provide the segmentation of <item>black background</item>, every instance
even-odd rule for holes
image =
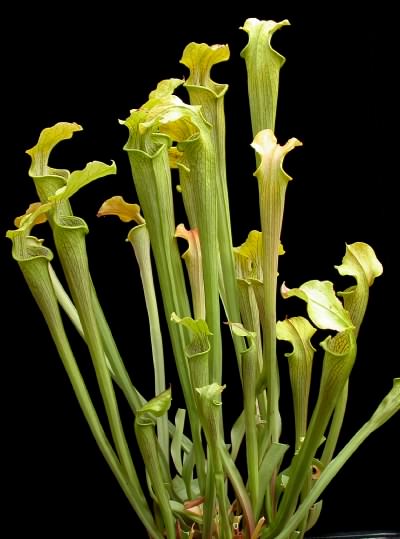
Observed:
[[[187,75],[179,60],[187,42],[229,43],[232,60],[215,68],[214,79],[231,85],[226,98],[228,168],[234,243],[242,243],[250,229],[258,227],[257,194],[246,91],[245,65],[239,56],[247,35],[238,29],[248,16],[278,20],[289,18],[291,26],[280,30],[273,38],[274,47],[288,59],[282,70],[276,133],[281,144],[294,135],[305,144],[287,157],[285,168],[295,179],[289,186],[282,238],[287,254],[281,259],[280,276],[292,288],[311,278],[335,280],[338,290],[348,285],[332,269],[343,257],[345,242],[364,241],[373,246],[385,269],[372,289],[369,309],[360,335],[359,356],[351,378],[349,408],[343,431],[342,444],[366,421],[399,373],[396,304],[399,298],[395,280],[397,239],[396,156],[391,131],[396,125],[395,54],[389,40],[392,14],[382,3],[379,10],[354,9],[335,3],[324,3],[324,8],[296,10],[282,3],[229,9],[217,15],[211,6],[174,4],[162,9],[148,5],[95,7],[86,13],[70,4],[26,10],[5,16],[2,50],[3,130],[1,217],[2,236],[35,197],[32,183],[27,174],[29,160],[24,151],[35,144],[40,130],[59,121],[77,121],[85,129],[55,150],[51,165],[73,170],[92,160],[117,161],[118,175],[95,182],[74,199],[74,211],[89,223],[88,247],[93,277],[116,338],[132,376],[148,398],[151,394],[151,370],[146,318],[134,259],[124,240],[129,228],[112,219],[97,220],[95,214],[104,199],[117,193],[136,201],[128,161],[122,149],[128,131],[116,121],[127,117],[130,109],[140,106],[160,79]],[[9,240],[1,239],[3,328],[2,411],[3,485],[7,538],[33,532],[47,538],[59,534],[103,534],[144,536],[133,513],[93,442],[40,316],[11,257]],[[399,421],[396,417],[371,437],[335,479],[323,496],[325,506],[315,532],[375,529],[399,529],[398,500],[395,489],[399,482]],[[229,363],[225,370],[226,394],[225,417],[241,403],[234,390],[237,379]],[[305,314],[302,302],[280,300],[280,315]],[[96,391],[83,344],[71,336],[82,359],[82,368],[92,389]],[[290,416],[290,394],[282,393],[282,408]],[[174,382],[174,374],[169,362],[168,381]],[[128,431],[130,418],[123,406]],[[180,404],[178,389],[174,407]]]

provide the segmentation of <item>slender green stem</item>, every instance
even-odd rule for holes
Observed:
[[[261,375],[263,364],[263,354],[260,321],[260,315],[256,299],[254,288],[251,283],[256,281],[247,279],[248,275],[242,275],[246,278],[237,277],[240,310],[243,326],[248,330],[256,334],[255,343],[257,354],[257,378]],[[267,398],[266,393],[263,389],[257,396],[257,413],[261,421],[267,421]],[[240,258],[237,263],[240,268]]]
[[[213,468],[214,462],[211,456],[209,447],[208,449],[207,460],[207,471],[205,489],[205,499],[203,521],[203,537],[212,537],[215,524],[214,520],[215,514],[216,489],[215,476],[215,472]],[[209,381],[209,366],[208,357],[210,347],[205,351],[188,357],[190,371],[192,384],[194,388],[206,386]],[[195,397],[198,410],[200,411],[202,405],[199,394],[196,391]]]
[[[213,65],[229,58],[229,50],[227,46],[223,45],[211,47],[204,44],[191,43],[185,49],[181,62],[190,69],[190,76],[185,83],[192,105],[200,105],[205,118],[212,127],[210,134],[216,160],[217,225],[218,247],[215,256],[220,258],[219,271],[221,284],[220,291],[228,319],[233,322],[240,322],[240,314],[232,246],[232,237],[226,169],[226,150],[225,145],[226,133],[224,103],[224,97],[229,85],[216,83],[210,79],[210,72]],[[241,371],[241,353],[245,347],[244,338],[233,334],[233,339],[240,373]],[[222,383],[217,378],[215,382]]]
[[[251,536],[254,531],[255,523],[252,505],[241,475],[224,443],[220,442],[219,449],[222,463],[224,470],[232,485],[237,499],[241,507],[246,524],[249,536]]]
[[[323,452],[320,460],[323,466],[325,466],[331,461],[336,448],[340,433],[343,423],[348,397],[349,381],[347,381],[339,398],[336,406],[334,412],[329,430],[329,433],[325,442]]]
[[[310,491],[312,487],[312,477],[309,473],[305,480],[300,496],[300,505],[305,498],[306,498]],[[309,516],[309,512],[308,512],[303,519],[296,531],[297,534],[298,532],[298,539],[302,539],[306,531]]]
[[[177,311],[180,316],[190,316],[190,309],[185,286],[181,261],[175,238],[175,224],[173,220],[173,213],[170,171],[167,151],[165,147],[161,148],[152,156],[134,148],[129,140],[125,148],[128,153],[136,188],[149,232],[161,290],[166,318],[170,334],[178,374],[187,407],[192,433],[196,465],[201,490],[204,492],[205,480],[205,459],[200,432],[200,422],[197,414],[185,353],[185,337],[184,330],[170,319],[172,313]]]
[[[244,275],[236,278],[237,283],[239,302],[241,319],[244,327],[248,330],[255,333],[256,335],[257,358],[260,372],[262,369],[263,364],[261,330],[260,325],[260,316],[254,290],[251,282],[248,278],[248,275]],[[240,261],[239,256],[238,259],[237,266],[239,267]],[[249,260],[247,257],[246,261],[247,265]]]
[[[355,338],[352,329],[338,334],[334,337],[326,339],[322,344],[325,349],[324,361],[318,399],[303,444],[293,459],[288,473],[289,481],[283,495],[276,518],[271,526],[271,533],[280,533],[295,510],[299,495],[307,479],[306,471],[311,475],[311,464],[328,424],[339,396],[350,374],[356,355]]]
[[[134,249],[136,257],[139,267],[149,322],[153,362],[154,368],[155,390],[155,395],[162,393],[165,389],[165,375],[164,360],[163,343],[155,289],[151,264],[150,249],[150,241],[146,225],[142,224],[133,228],[129,233],[128,238]],[[169,459],[169,446],[168,417],[166,413],[161,417],[157,418],[157,433],[159,442],[165,458]]]
[[[257,350],[255,344],[252,344],[250,348],[242,353],[243,383],[245,420],[246,436],[246,453],[250,497],[254,508],[259,497],[259,463],[257,438],[256,392],[257,362]]]
[[[219,452],[217,447],[213,447],[211,451],[216,453],[211,457],[215,463],[217,470],[214,475],[215,485],[218,502],[218,515],[219,531],[221,539],[232,539],[232,524],[229,518],[229,507],[225,485],[225,478]]]
[[[154,431],[154,425],[150,422],[146,422],[137,417],[135,421],[135,428],[136,438],[148,473],[150,478],[166,530],[166,535],[168,539],[176,539],[175,524],[175,520],[169,502],[169,496],[163,480],[163,474],[160,473],[161,465],[157,448],[157,442]]]
[[[212,537],[214,532],[215,520],[216,485],[215,478],[215,472],[213,468],[213,461],[209,451],[208,450],[207,459],[207,471],[205,495],[205,500],[203,514],[203,521],[202,534],[204,538]]]
[[[94,287],[92,283],[92,299],[95,316],[101,337],[106,357],[111,367],[111,373],[115,381],[122,391],[130,407],[134,414],[143,404],[143,398],[132,382],[128,372],[121,357],[102,308],[96,294]]]
[[[272,443],[261,462],[259,467],[260,487],[262,484],[262,489],[259,490],[259,496],[254,505],[255,519],[258,520],[260,516],[264,497],[267,496],[270,491],[269,485],[270,485],[272,477],[276,470],[280,468],[283,457],[289,446],[285,444],[277,443]],[[272,506],[269,511],[272,512]],[[269,500],[267,502],[269,505]]]
[[[263,304],[262,312],[263,346],[263,368],[259,385],[260,390],[267,388],[268,410],[268,427],[272,442],[279,441],[281,422],[279,410],[279,395],[280,391],[279,374],[276,353],[276,310],[277,290],[278,260],[286,190],[290,177],[283,171],[282,164],[285,155],[296,146],[301,144],[295,139],[289,140],[284,146],[280,146],[272,131],[268,129],[258,133],[254,139],[252,145],[258,155],[262,158],[255,174],[258,180],[261,226],[262,230]]]
[[[55,242],[62,266],[75,304],[77,308],[88,346],[91,355],[114,441],[116,445],[117,451],[127,473],[129,479],[134,485],[139,483],[126,440],[118,410],[118,407],[110,375],[105,360],[101,337],[92,304],[92,288],[87,263],[82,226],[79,219],[74,217],[63,217],[64,226],[55,225],[54,232]]]
[[[82,377],[65,333],[52,282],[48,269],[49,265],[47,260],[38,258],[20,264],[23,274],[44,317],[72,386],[85,418],[101,452],[133,508],[152,537],[162,539],[161,535],[155,526],[154,521],[139,483],[132,483],[128,478],[105,434]]]
[[[189,164],[192,188],[195,194],[198,206],[197,211],[198,224],[202,257],[204,285],[206,312],[206,320],[212,336],[210,337],[211,347],[209,358],[210,362],[210,381],[220,383],[222,378],[222,348],[220,322],[220,311],[218,277],[217,200],[216,181],[215,175],[217,170],[215,152],[209,135],[202,137],[201,142],[192,147],[190,142],[185,144],[185,156]]]
[[[49,262],[48,267],[49,274],[55,294],[59,303],[73,324],[75,328],[81,337],[85,339],[83,330],[78,313],[74,305],[69,296],[65,290],[52,266]]]
[[[285,186],[280,185],[270,173],[271,169],[267,167],[264,174],[261,169],[260,194],[260,209],[263,238],[264,309],[263,324],[263,349],[264,365],[260,382],[260,389],[268,388],[267,395],[268,426],[266,440],[270,438],[272,442],[278,442],[280,436],[281,424],[279,409],[279,395],[280,391],[276,352],[276,307],[278,255],[283,212]],[[245,59],[248,76],[248,88],[253,137],[265,130],[274,131],[279,81],[279,71],[284,61],[283,57],[271,48],[270,43],[271,36],[275,30],[288,23],[286,20],[279,23],[247,19],[243,28],[249,34],[249,41],[240,55]],[[262,161],[257,154],[257,165]]]
[[[225,477],[219,447],[223,442],[223,438],[221,435],[221,404],[219,397],[223,387],[213,382],[212,384],[196,389],[198,396],[199,409],[201,421],[207,442],[209,459],[211,463],[210,471],[212,471],[212,480],[210,490],[213,492],[215,488],[218,506],[218,518],[220,534],[221,539],[231,539],[232,535],[232,526],[229,517],[229,508],[225,484]],[[207,522],[208,527],[205,531],[205,537],[211,537],[210,523]],[[210,473],[208,473],[208,480]]]
[[[97,297],[93,284],[92,283],[93,299],[93,307],[96,314],[96,318],[102,338],[105,351],[105,360],[112,376],[117,385],[121,388],[134,414],[143,404],[143,399],[133,385],[121,357],[120,356],[113,337]],[[56,296],[59,303],[73,324],[80,336],[85,340],[85,337],[78,313],[73,303],[58,278],[51,264],[49,264],[49,273]]]
[[[279,373],[277,365],[276,348],[276,319],[277,269],[278,251],[270,248],[270,240],[267,239],[264,243],[264,247],[266,254],[264,258],[264,296],[265,314],[263,328],[263,348],[264,364],[263,375],[267,381],[268,419],[268,424],[272,442],[278,442],[280,437],[281,425],[279,411],[279,395],[280,391],[279,378]],[[265,236],[273,236],[273,232],[265,233]]]
[[[118,350],[105,317],[93,288],[93,300],[96,317],[103,340],[106,356],[106,361],[110,365],[111,373],[116,383],[121,389],[126,397],[131,409],[134,413],[144,405],[147,401],[136,388],[132,383]],[[85,339],[77,310],[59,280],[50,263],[49,265],[49,273],[57,299],[61,306],[69,317],[79,334]],[[192,441],[184,434],[182,434],[182,448],[188,454],[192,448]],[[172,437],[175,431],[175,425],[170,421],[168,421],[168,428],[170,437]]]
[[[277,323],[277,339],[284,340],[289,342],[293,345],[293,350],[285,355],[288,359],[289,373],[292,392],[295,424],[295,450],[298,451],[306,434],[308,421],[308,409],[313,359],[315,350],[311,343],[311,339],[316,330],[307,319],[300,317],[291,317]]]
[[[96,294],[95,289],[92,282],[92,288],[93,306],[100,333],[102,338],[105,354],[105,360],[116,383],[122,390],[134,414],[142,405],[142,401],[137,390],[133,385],[118,350],[106,319]],[[56,296],[58,301],[65,312],[82,338],[85,339],[81,322],[75,306],[59,280],[51,264],[49,264],[49,273]]]
[[[327,486],[337,474],[347,461],[366,439],[377,427],[371,428],[370,422],[367,422],[351,439],[332,461],[330,462],[296,511],[285,524],[282,530],[276,535],[270,535],[267,529],[262,535],[263,539],[274,537],[274,539],[286,539],[298,526],[307,515],[311,507],[318,499]]]

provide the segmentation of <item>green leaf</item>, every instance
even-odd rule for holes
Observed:
[[[185,484],[181,476],[177,475],[172,479],[172,485],[174,493],[175,493],[179,500],[184,500],[188,499],[188,496]]]
[[[248,89],[253,137],[263,129],[275,130],[275,122],[279,82],[279,71],[286,59],[271,47],[271,38],[274,32],[283,26],[289,25],[289,21],[285,20],[277,23],[273,21],[261,21],[255,18],[251,18],[246,20],[242,29],[248,34],[249,39],[248,43],[241,53],[246,63],[248,78]]]
[[[186,354],[190,357],[209,352],[210,348],[209,336],[212,335],[205,320],[200,319],[196,320],[190,317],[179,318],[176,313],[172,313],[171,318],[172,321],[185,327],[193,334],[193,338],[190,343],[186,347]]]
[[[200,497],[200,492],[197,478],[191,481],[191,495],[189,495],[187,490],[186,485],[182,477],[177,475],[172,479],[172,484],[173,490],[176,495],[181,502],[195,499]],[[186,516],[190,518],[194,515],[194,512],[190,513],[190,508]],[[199,522],[203,521],[200,517]]]
[[[287,341],[291,343],[293,347],[293,351],[284,355],[289,358],[301,356],[305,355],[310,356],[314,355],[315,350],[310,341],[316,330],[310,323],[308,320],[302,317],[292,317],[292,318],[277,322],[277,337],[278,339]]]
[[[186,508],[187,502],[184,504],[177,502],[174,500],[170,500],[170,506],[175,516],[179,516],[183,517],[181,521],[180,539],[194,539],[193,531],[194,527],[189,530],[181,529],[184,527],[188,527],[185,523],[189,521],[193,527],[193,523],[197,523],[199,527],[203,524],[203,519],[201,513],[201,508],[199,508],[199,511],[196,511],[197,507],[195,505],[191,508]]]
[[[225,385],[222,386],[216,383],[213,383],[196,389],[197,393],[199,394],[202,400],[217,405],[221,404],[220,396],[222,392],[225,388]]]
[[[262,254],[263,284],[260,297],[259,290],[254,290],[259,309],[263,333],[263,366],[259,382],[259,390],[268,387],[267,398],[268,415],[267,419],[273,442],[280,440],[281,422],[279,411],[279,377],[276,352],[276,307],[278,262],[286,189],[291,177],[282,170],[283,159],[288,152],[301,144],[297,139],[292,138],[283,146],[279,145],[273,132],[268,128],[257,133],[252,144],[259,157],[259,166],[254,174],[257,178],[258,182],[262,238]]]
[[[261,513],[262,504],[266,491],[275,470],[279,469],[284,456],[290,445],[279,443],[272,443],[265,454],[260,465],[260,481],[264,486],[265,490],[262,492],[260,488],[260,495],[255,507],[255,518],[257,519]]]
[[[322,374],[317,405],[318,413],[325,418],[324,421],[328,421],[332,413],[337,400],[349,376],[355,360],[357,347],[354,330],[351,328],[338,333],[334,337],[328,336],[320,345],[325,350]],[[320,418],[319,422],[323,423]],[[321,431],[321,438],[323,433]]]
[[[216,64],[229,59],[229,49],[227,45],[213,45],[190,43],[185,49],[181,62],[189,68],[190,74],[184,85],[189,94],[191,105],[200,106],[205,119],[212,128],[210,134],[212,153],[214,154],[215,168],[210,174],[196,175],[202,182],[207,181],[206,190],[200,191],[193,183],[193,169],[197,168],[189,163],[187,168],[181,161],[180,172],[180,179],[184,204],[191,228],[199,227],[201,240],[210,248],[205,257],[205,276],[206,288],[211,292],[211,283],[206,274],[213,276],[216,270],[215,258],[217,262],[218,284],[219,292],[228,320],[240,321],[240,313],[232,250],[232,238],[226,167],[226,150],[225,146],[226,134],[224,106],[224,96],[228,88],[228,84],[220,84],[213,81],[210,76],[211,69]],[[214,345],[211,354],[211,370],[218,376],[212,375],[214,381],[220,381],[220,368],[216,360],[221,353],[216,328],[211,322],[212,317],[209,300],[207,309],[209,325],[214,333]],[[239,368],[241,359],[240,353],[244,345],[241,338],[232,336]],[[214,281],[212,285],[212,292],[214,305],[218,302]],[[216,211],[214,215],[214,198],[216,198]],[[209,253],[213,251],[217,253],[210,258]],[[207,160],[214,165],[210,155]],[[217,234],[217,246],[213,243]],[[208,198],[205,203],[201,202],[204,197]],[[203,220],[203,215],[206,211],[206,221]]]
[[[176,469],[179,474],[182,475],[182,470],[183,466],[182,459],[182,441],[186,410],[179,408],[176,413],[175,418],[175,431],[171,443],[171,456],[174,463]]]
[[[108,175],[116,173],[116,167],[114,162],[110,165],[97,161],[89,162],[83,170],[77,170],[71,173],[67,181],[66,185],[60,188],[56,191],[54,196],[50,196],[49,200],[61,201],[69,198],[83,187],[88,184],[97,179]]]
[[[239,299],[240,315],[243,323],[246,328],[255,333],[259,367],[260,371],[263,369],[261,328],[260,330],[260,317],[263,324],[264,311],[262,307],[264,303],[263,278],[263,254],[262,233],[256,230],[252,230],[248,235],[246,241],[239,246],[233,248],[235,274],[237,285],[237,291]]]
[[[382,275],[383,271],[382,265],[377,258],[373,249],[368,244],[361,242],[357,242],[352,244],[346,244],[346,252],[341,265],[335,266],[335,267],[342,276],[347,275],[355,277],[358,284],[362,279],[366,279],[368,286],[372,285],[376,277]]]
[[[128,127],[130,134],[125,149],[130,150],[134,149],[143,151],[150,156],[155,155],[162,146],[170,146],[173,140],[180,142],[190,138],[198,132],[199,127],[195,117],[199,115],[200,107],[188,105],[172,92],[184,81],[176,79],[168,79],[160,82],[155,90],[149,94],[149,100],[138,109],[133,109],[129,117],[120,123]]]
[[[35,203],[30,205],[28,209],[24,215],[16,218],[15,220],[18,227],[17,229],[7,231],[6,236],[11,239],[15,237],[26,238],[30,233],[32,229],[35,225],[46,221],[46,216],[49,210],[51,210],[54,204],[48,203],[44,204],[40,203]]]
[[[48,261],[52,260],[54,255],[51,250],[43,245],[43,240],[30,236],[24,238],[18,235],[11,236],[8,231],[7,235],[13,242],[12,254],[14,259],[18,262],[24,262],[29,260],[33,260],[37,258],[44,258]]]
[[[177,225],[175,236],[185,239],[188,243],[188,249],[183,253],[182,257],[185,262],[189,278],[190,286],[191,290],[194,315],[196,319],[206,319],[205,308],[205,299],[203,273],[202,259],[200,241],[197,227],[188,231],[183,224]]]
[[[45,319],[57,349],[89,427],[103,455],[133,507],[145,525],[150,535],[162,539],[156,528],[145,497],[141,488],[134,469],[132,478],[126,465],[122,460],[120,454],[116,454],[105,432],[94,407],[69,344],[68,338],[65,333],[54,287],[49,271],[49,261],[52,257],[50,250],[42,246],[42,241],[25,234],[31,225],[35,218],[30,215],[20,229],[10,236],[13,242],[13,255],[18,262],[27,283]]]
[[[290,289],[283,283],[281,290],[282,295],[285,299],[294,296],[298,297],[307,303],[307,311],[310,318],[315,325],[321,329],[329,329],[339,331],[343,331],[350,328],[355,328],[349,314],[335,294],[333,284],[329,281],[324,281],[312,280],[305,283],[298,288]]]
[[[380,404],[368,422],[368,426],[375,430],[381,426],[392,417],[392,416],[400,411],[400,378],[395,378],[393,381],[393,386],[389,393],[385,397]]]
[[[214,499],[215,493],[219,508],[220,528],[222,532],[221,539],[228,539],[231,527],[229,517],[229,510],[223,466],[220,448],[223,443],[222,428],[221,401],[220,396],[225,387],[215,382],[205,386],[195,388],[200,418],[206,439],[207,443],[209,458],[208,465],[208,473],[205,493],[205,497],[208,501],[204,511],[204,530],[203,535],[206,537],[212,537],[211,527],[212,529]]]
[[[58,169],[48,166],[48,161],[52,150],[60,141],[71,138],[73,133],[82,129],[78,124],[72,123],[60,122],[49,128],[44,129],[41,133],[37,144],[27,152],[31,157],[32,163],[28,174],[33,178],[37,192],[42,203],[53,202],[57,202],[53,211],[49,213],[51,227],[53,224],[53,217],[57,218],[72,214],[68,199],[83,186],[100,177],[115,173],[116,169],[115,164],[109,165],[96,161],[89,163],[83,170],[75,171],[71,174],[68,170],[62,169]]]
[[[239,246],[234,248],[236,277],[239,278],[249,280],[257,280],[263,283],[263,243],[262,232],[255,230],[251,230],[245,242]],[[280,242],[278,254],[282,256],[285,252],[281,243]]]
[[[14,225],[18,228],[20,228],[28,217],[29,216],[44,205],[40,202],[35,202],[30,204],[26,211],[24,215],[19,216],[14,219]],[[41,224],[47,221],[47,209],[43,211],[43,207],[39,214],[35,215],[34,223],[30,226],[33,226],[37,224]]]
[[[289,139],[287,143],[282,146],[278,144],[275,135],[271,129],[264,129],[256,134],[251,146],[261,158],[261,162],[258,168],[254,174],[260,183],[270,182],[278,184],[285,190],[288,182],[292,179],[283,169],[283,162],[285,155],[295,148],[303,145],[298,139],[294,138]]]
[[[277,533],[275,526],[273,537],[277,539],[286,539],[289,532],[294,531],[308,514],[310,509],[319,498],[324,490],[335,477],[347,461],[368,437],[375,430],[387,421],[396,413],[400,411],[400,378],[396,378],[393,383],[393,387],[380,404],[372,416],[349,441],[331,462],[326,467],[322,472],[318,480],[290,518],[284,520],[280,533]],[[265,533],[262,537],[271,537],[269,534]]]
[[[184,480],[188,497],[188,498],[192,498],[196,495],[192,489],[194,487],[193,472],[195,461],[195,451],[194,446],[192,446],[189,452],[184,454],[183,464],[182,471],[182,479]]]
[[[174,236],[176,227],[174,215],[174,205],[171,173],[169,162],[168,150],[172,142],[171,137],[161,133],[160,124],[156,122],[168,108],[185,106],[178,97],[169,95],[177,84],[176,80],[159,84],[155,94],[151,94],[150,100],[138,109],[132,110],[129,118],[123,123],[129,130],[129,138],[124,148],[128,153],[136,190],[145,219],[150,238],[159,281],[178,374],[190,418],[197,470],[202,488],[205,482],[205,459],[200,434],[199,419],[196,413],[196,407],[185,350],[185,331],[170,320],[170,314],[176,310],[181,316],[190,316],[190,308],[179,250]]]
[[[305,530],[306,531],[310,530],[316,523],[318,520],[321,513],[322,508],[323,500],[320,500],[313,505],[312,505],[309,511],[307,523]]]
[[[164,391],[155,397],[150,400],[139,410],[137,412],[138,415],[143,415],[149,413],[157,417],[160,417],[166,413],[169,409],[171,405],[172,397],[171,392],[171,388],[169,388]]]
[[[139,268],[149,324],[152,356],[154,372],[154,390],[156,395],[161,393],[166,389],[163,341],[161,328],[155,287],[152,267],[150,239],[146,224],[144,222],[132,228],[128,234],[128,240],[132,245]],[[159,442],[164,454],[165,458],[169,459],[169,438],[167,417],[165,416],[157,419],[157,433]],[[136,219],[144,221],[141,217],[139,212],[140,208],[136,205],[130,205]],[[122,211],[126,212],[126,203]]]
[[[245,337],[247,338],[251,341],[249,342],[253,342],[256,337],[256,333],[251,331],[249,331],[240,323],[229,322],[229,325],[232,331],[235,335]]]
[[[32,229],[37,223],[42,221],[44,216],[51,209],[52,205],[48,203],[46,204],[36,204],[34,209],[29,213],[29,208],[26,214],[19,219],[19,228],[7,231],[5,236],[12,240],[12,257],[20,264],[21,270],[25,262],[37,259],[45,258],[49,263],[53,258],[53,254],[51,250],[43,245],[43,240],[30,235]],[[36,264],[28,265],[35,272]],[[30,287],[34,286],[35,277],[33,277]]]
[[[211,335],[207,325],[206,321],[201,319],[197,320],[192,319],[191,317],[187,317],[181,318],[176,315],[176,313],[172,313],[171,320],[186,327],[195,335],[201,337]]]
[[[142,108],[133,112],[125,123],[129,127],[130,137],[125,148],[130,151],[132,169],[135,177],[138,159],[143,160],[144,156],[138,154],[138,150],[144,152],[147,157],[156,158],[157,152],[164,153],[173,142],[178,142],[178,150],[183,152],[181,165],[188,169],[189,181],[190,186],[181,184],[183,197],[188,189],[192,190],[192,195],[196,203],[196,217],[199,221],[193,226],[198,227],[201,246],[207,323],[212,332],[210,355],[210,375],[213,380],[220,381],[222,368],[221,361],[220,313],[219,306],[218,273],[218,251],[217,190],[216,181],[218,170],[214,147],[211,136],[212,127],[205,119],[198,106],[187,105],[175,95],[167,95],[158,100],[150,101]],[[143,186],[137,186],[140,203],[143,208],[150,235],[153,239],[158,236],[152,234],[151,225],[145,202],[142,198]],[[151,190],[151,197],[160,200]],[[181,314],[186,314],[184,310],[179,310]],[[165,212],[158,212],[164,217]]]
[[[33,177],[51,175],[57,173],[61,174],[66,171],[57,169],[53,169],[48,166],[48,159],[53,148],[60,142],[71,138],[74,133],[83,130],[81,126],[75,123],[59,122],[51,127],[43,129],[39,137],[37,144],[26,152],[32,159],[32,163],[28,174]]]
[[[166,79],[159,82],[155,90],[151,91],[149,95],[149,100],[143,107],[150,109],[152,107],[154,107],[157,101],[161,103],[164,98],[169,98],[178,87],[184,83],[184,80],[180,79],[170,78],[171,79]]]
[[[148,483],[150,491],[154,493],[154,497],[163,520],[167,539],[176,539],[175,528],[175,519],[170,506],[170,501],[171,479],[166,477],[163,471],[163,466],[159,449],[152,422],[144,418],[141,414],[136,416],[134,425],[136,438],[143,460],[146,470],[146,478],[151,481]],[[164,409],[164,404],[162,404],[160,409]],[[156,408],[160,408],[157,403]]]
[[[240,310],[240,314],[244,327],[255,334],[255,341],[257,350],[259,370],[261,372],[263,363],[262,354],[262,343],[260,323],[260,313],[257,302],[255,290],[260,283],[259,281],[242,279],[238,278],[237,281],[237,286]],[[242,350],[245,346],[245,343],[242,344]],[[262,298],[259,299],[263,302]]]
[[[262,232],[253,229],[248,235],[246,241],[239,246],[233,248],[235,264],[236,276],[237,278],[246,279],[253,278],[263,282],[262,261]]]
[[[187,45],[184,51],[180,62],[190,69],[190,74],[184,85],[188,87],[199,87],[206,88],[213,92],[218,98],[228,90],[228,85],[224,84],[218,84],[211,80],[210,73],[211,69],[215,64],[229,60],[229,47],[226,45],[214,45],[210,46],[204,43],[201,44],[192,42]]]
[[[125,479],[138,490],[139,483],[122,427],[117,403],[109,369],[105,355],[102,336],[96,316],[95,307],[98,303],[89,272],[84,237],[88,230],[85,222],[80,218],[73,216],[68,200],[64,198],[57,199],[56,194],[57,190],[64,188],[71,174],[65,170],[48,167],[48,160],[51,150],[59,141],[70,137],[73,132],[81,128],[75,124],[59,124],[42,132],[37,145],[28,152],[32,158],[32,165],[30,173],[34,180],[39,197],[42,202],[46,202],[52,197],[54,210],[49,213],[49,219],[53,232],[54,241],[73,300],[76,307],[88,347],[90,352],[114,443],[120,460],[125,472]],[[86,172],[90,171],[93,175],[92,166],[97,164],[90,164]],[[78,170],[78,176],[84,172]]]
[[[285,354],[289,362],[289,370],[293,399],[295,420],[296,436],[296,449],[299,449],[302,440],[306,433],[308,418],[308,405],[311,382],[312,366],[313,358],[315,350],[310,341],[316,330],[309,322],[308,320],[302,317],[295,317],[277,322],[277,339],[288,341],[294,346],[292,352]]]
[[[231,429],[230,438],[231,436],[231,444],[232,446],[231,451],[231,455],[234,462],[237,457],[245,432],[245,418],[243,410],[233,425]]]
[[[257,425],[258,420],[257,416],[258,412],[257,405],[257,381],[259,373],[257,351],[255,344],[255,334],[250,332],[243,332],[243,328],[240,328],[240,334],[247,337],[249,341],[249,348],[242,352],[242,373],[243,399],[245,418],[246,446],[246,456],[248,480],[248,490],[254,507],[259,496],[260,483],[259,480],[259,453],[259,439]]]
[[[359,330],[366,311],[369,295],[369,288],[373,283],[375,278],[382,274],[383,269],[372,248],[367,243],[358,242],[350,245],[346,245],[346,252],[341,265],[335,267],[341,275],[347,275],[355,277],[357,284],[347,289],[343,292],[339,292],[338,295],[343,297],[345,307],[349,312],[357,331]]]
[[[236,498],[238,501],[243,513],[243,518],[246,523],[247,530],[252,534],[255,526],[253,510],[247,490],[243,482],[243,480],[239,471],[235,465],[233,460],[224,443],[221,443],[219,447],[224,470],[233,488]]]
[[[306,478],[303,471],[309,469],[328,425],[337,401],[348,379],[354,363],[357,349],[354,329],[348,329],[337,334],[333,337],[329,336],[321,345],[325,351],[320,385],[317,402],[313,412],[305,438],[291,464],[289,472],[290,479],[284,493],[278,512],[274,529],[274,533],[280,531],[286,524],[289,517],[294,511],[298,501],[298,497],[304,486]]]

